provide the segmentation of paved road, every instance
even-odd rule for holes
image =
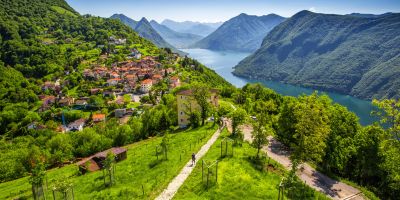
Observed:
[[[329,197],[336,200],[360,200],[364,199],[362,193],[357,189],[353,187],[342,182],[337,181],[328,177],[312,168],[312,167],[305,163],[303,166],[303,170],[298,170],[297,174],[299,178],[311,187],[325,194]],[[269,145],[264,147],[263,146],[263,151],[267,153],[269,157],[270,157],[281,164],[287,169],[291,170],[291,162],[289,158],[290,154],[285,146],[278,141],[272,137],[269,137]],[[252,140],[251,133],[253,129],[250,125],[246,125],[241,127],[244,134],[244,140],[251,142]],[[230,127],[230,122],[228,122],[227,127]]]
[[[191,158],[178,175],[170,182],[168,186],[156,199],[157,200],[168,200],[172,199],[175,194],[184,182],[189,176],[193,170],[196,164],[192,166],[192,163]],[[207,152],[210,148],[215,142],[218,138],[220,134],[223,129],[223,126],[222,128],[218,129],[213,135],[207,142],[205,145],[203,145],[199,152],[197,152],[196,156],[196,160],[200,160]]]

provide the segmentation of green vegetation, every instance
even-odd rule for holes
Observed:
[[[285,173],[284,168],[278,165],[275,161],[266,159],[264,155],[263,157],[260,171],[260,163],[256,163],[252,160],[257,150],[247,143],[245,143],[241,146],[235,146],[233,156],[221,158],[220,155],[221,140],[230,134],[225,129],[220,137],[203,158],[199,160],[193,172],[181,187],[173,199],[278,199],[279,186],[282,177]],[[210,162],[218,159],[218,183],[211,185],[208,189],[202,180],[202,159]],[[299,184],[296,190],[291,192],[292,195],[298,193],[293,199],[329,199],[322,194],[300,184]],[[285,200],[288,194],[286,192]]]
[[[170,134],[167,141],[168,151],[168,160],[162,160],[160,156],[158,161],[155,155],[156,147],[162,144],[163,137],[156,137],[149,139],[127,146],[128,152],[127,159],[115,164],[115,184],[110,187],[104,187],[103,174],[101,171],[93,172],[83,175],[79,175],[77,166],[73,164],[57,169],[49,170],[44,181],[44,188],[48,187],[46,194],[48,199],[52,199],[51,186],[60,180],[68,180],[72,183],[75,195],[75,199],[154,199],[168,184],[179,172],[187,162],[193,152],[197,152],[200,148],[209,138],[216,131],[217,127],[212,124],[208,124],[203,127]],[[29,182],[27,177],[0,184],[0,199],[10,199],[26,197],[30,199],[32,195]],[[145,194],[143,198],[142,184]]]
[[[313,88],[338,92],[367,99],[400,98],[400,83],[398,78],[400,74],[398,51],[399,42],[397,38],[400,33],[400,29],[396,28],[400,19],[400,13],[394,13],[377,16],[372,18],[347,15],[338,15],[314,13],[307,11],[301,11],[277,26],[265,37],[261,47],[253,54],[241,61],[235,68],[234,74],[245,77],[261,80],[274,80]]]

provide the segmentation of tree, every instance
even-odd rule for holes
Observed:
[[[72,142],[69,134],[58,134],[52,138],[47,142],[47,146],[50,152],[50,159],[51,163],[53,163],[57,165],[62,165],[64,162],[69,160],[73,158],[72,151],[73,153],[73,149]]]
[[[40,163],[35,163],[35,165],[33,169],[32,170],[31,175],[29,179],[29,181],[32,186],[32,193],[35,200],[39,199],[44,196],[43,189],[43,183],[45,175],[45,168],[43,163],[39,162]]]
[[[197,111],[193,111],[189,113],[189,120],[190,124],[193,128],[197,128],[200,124],[199,123],[201,118],[201,114]]]
[[[104,161],[103,162],[103,168],[106,172],[106,174],[103,173],[104,182],[105,186],[111,186],[114,182],[114,169],[115,155],[112,151],[108,152],[106,157]],[[110,177],[109,178],[109,182],[107,185],[106,180],[106,176]]]
[[[294,126],[295,130],[293,137],[296,142],[292,144],[293,152],[291,156],[291,160],[296,160],[300,162],[310,161],[321,162],[323,157],[325,153],[324,151],[326,147],[325,141],[330,131],[328,114],[325,108],[324,99],[326,97],[318,97],[316,92],[310,96],[305,96],[299,97],[299,101],[294,107],[294,112],[293,114],[296,119],[296,122]]]
[[[261,122],[255,122],[253,126],[254,128],[252,132],[252,138],[253,140],[251,145],[257,149],[257,152],[256,157],[259,158],[259,152],[260,150],[263,146],[268,144],[268,139],[269,131],[271,131],[272,130],[268,124],[268,126],[264,126]]]
[[[210,105],[209,101],[210,99],[210,94],[209,89],[206,85],[202,84],[194,84],[193,89],[193,94],[194,98],[199,106],[200,106],[201,119],[202,121],[201,125],[203,126],[207,117],[208,117],[208,113],[210,109]]]
[[[357,134],[360,130],[360,126],[358,121],[358,117],[353,113],[349,111],[344,107],[338,104],[334,104],[330,109],[330,127],[331,131],[327,137],[326,142],[325,155],[321,164],[324,169],[328,172],[333,173],[344,175],[344,172],[348,165],[350,159],[356,152],[355,138]]]
[[[231,115],[232,123],[232,131],[233,135],[235,135],[237,131],[238,126],[239,126],[244,123],[246,118],[247,114],[245,110],[241,108],[237,108]]]
[[[381,117],[381,124],[389,126],[389,127],[388,131],[395,137],[399,140],[400,140],[400,100],[388,99],[386,99],[381,101],[374,99],[372,103],[380,109],[380,110],[374,113],[380,117]]]

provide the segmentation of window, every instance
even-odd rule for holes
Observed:
[[[181,115],[183,115],[183,112],[181,112]]]

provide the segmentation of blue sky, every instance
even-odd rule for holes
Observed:
[[[245,13],[253,15],[263,15],[273,13],[286,17],[289,17],[301,10],[309,10],[321,13],[348,14],[353,12],[379,14],[387,12],[400,12],[400,0],[67,0],[68,3],[76,10],[82,14],[90,14],[103,17],[108,17],[115,13],[122,13],[137,20],[144,16],[149,19],[153,19],[160,22],[165,19],[170,19],[178,21],[192,20],[190,21],[212,22],[225,21],[241,13]]]

